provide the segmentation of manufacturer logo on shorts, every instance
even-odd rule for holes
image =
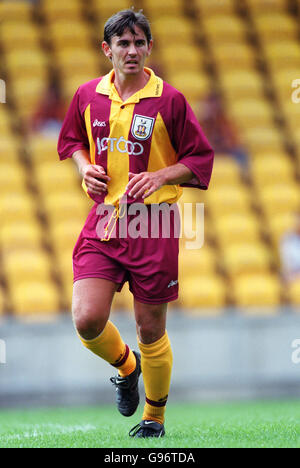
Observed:
[[[131,132],[134,137],[139,140],[147,140],[152,134],[154,124],[155,120],[154,118],[143,116],[136,114],[134,117],[133,123],[132,125]]]
[[[168,288],[172,287],[173,286],[177,285],[178,281],[176,280],[177,281],[171,280],[169,284],[168,283]]]

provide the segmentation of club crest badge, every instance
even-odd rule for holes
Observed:
[[[136,114],[134,118],[131,131],[133,136],[137,139],[140,140],[147,140],[152,134],[153,129],[155,120],[154,118],[143,116]]]

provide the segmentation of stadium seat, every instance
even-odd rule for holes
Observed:
[[[82,5],[80,0],[69,0],[66,2],[62,2],[50,0],[44,0],[41,4],[41,11],[45,16],[48,21],[65,20],[76,19],[81,18],[82,10],[81,12]]]
[[[40,47],[38,31],[36,27],[29,22],[23,21],[17,22],[4,22],[1,26],[0,33],[0,37],[1,43],[3,48],[6,53],[10,52],[12,53],[18,50],[22,50],[26,51],[31,50],[36,50]]]
[[[274,121],[274,110],[271,106],[267,100],[263,100],[258,98],[254,99],[242,98],[244,99],[238,99],[234,102],[232,102],[228,109],[229,110],[229,114],[235,121],[237,126],[241,128],[251,128],[259,126],[272,126]]]
[[[2,162],[7,161],[7,162],[12,161],[16,162],[19,161],[19,148],[20,150],[19,140],[18,136],[14,137],[12,134],[11,136],[7,134],[4,136],[0,135],[1,158]]]
[[[230,277],[235,277],[239,275],[254,273],[262,273],[270,271],[272,264],[272,259],[270,250],[261,242],[257,242],[246,242],[235,244],[234,243],[227,245],[223,244],[222,251],[222,259],[224,268]]]
[[[222,15],[204,16],[202,22],[204,31],[206,35],[208,40],[214,43],[232,43],[236,41],[241,42],[245,40],[246,36],[246,25],[236,16],[228,14],[229,15]]]
[[[10,113],[6,108],[5,106],[1,105],[0,106],[0,135],[6,135],[12,132],[11,126],[11,122]]]
[[[186,70],[186,74],[192,72],[192,73],[200,71],[203,66],[203,56],[201,50],[197,46],[191,47],[193,46],[183,44],[179,44],[176,48],[176,54],[174,54],[174,47],[172,44],[171,46],[167,45],[161,48],[160,57],[166,71],[170,76],[178,71],[178,60],[180,60],[180,65],[182,69]]]
[[[287,1],[285,0],[246,0],[246,3],[251,12],[255,15],[259,13],[272,13],[276,12],[283,13],[286,11],[287,7]]]
[[[170,75],[168,79],[171,85],[175,87],[185,95],[187,99],[190,103],[200,101],[198,100],[208,95],[210,91],[210,83],[208,78],[206,74],[202,73],[191,73],[187,74],[184,72],[178,72],[178,73]]]
[[[283,68],[289,67],[290,68],[295,68],[300,66],[300,46],[296,40],[282,40],[280,41],[266,41],[264,44],[264,52],[268,61],[268,65],[272,68],[274,72]]]
[[[207,194],[206,198],[206,202],[208,207],[215,215],[236,212],[236,213],[248,211],[252,208],[251,207],[252,199],[250,191],[244,186],[228,186],[226,187],[213,187]]]
[[[216,238],[219,244],[225,247],[235,244],[235,245],[248,242],[259,242],[261,233],[260,232],[260,223],[258,217],[251,212],[239,213],[232,212],[222,216],[221,214],[215,217],[214,222],[214,227]]]
[[[174,16],[181,17],[183,16],[183,5],[181,0],[168,0],[168,2],[163,2],[159,0],[143,0],[143,6],[145,10],[145,14],[148,15],[152,19],[170,16]]]
[[[283,182],[288,183],[294,183],[295,171],[294,164],[288,156],[278,154],[274,153],[275,154],[270,153],[264,156],[260,157],[253,157],[250,162],[251,168],[251,173],[255,184],[262,185],[266,185]]]
[[[241,184],[241,175],[240,168],[238,164],[233,157],[229,154],[216,154],[214,162],[214,166],[212,174],[211,183],[211,187],[215,187],[215,186],[219,187],[225,185],[237,185]]]
[[[42,78],[43,80],[47,80],[47,55],[38,49],[39,50],[18,50],[12,53],[6,55],[6,60],[7,70],[11,78],[13,79],[17,78],[18,80],[23,79],[31,80],[36,77]]]
[[[0,316],[4,314],[6,310],[6,300],[5,293],[2,287],[0,287]]]
[[[211,274],[215,272],[217,267],[217,259],[215,249],[205,244],[201,249],[193,250],[189,250],[182,248],[180,249],[179,260],[179,272],[180,278],[190,278],[195,277],[198,275]]]
[[[50,224],[50,230],[49,235],[52,242],[53,247],[58,255],[67,249],[70,249],[70,246],[74,247],[78,237],[83,227],[82,220],[66,220],[56,224]]]
[[[9,158],[5,158],[3,162],[0,160],[0,194],[4,194],[8,191],[17,192],[21,190],[25,192],[25,172],[22,165],[16,161],[9,162]]]
[[[294,227],[294,213],[288,211],[281,213],[269,213],[271,214],[266,213],[266,228],[274,246],[278,248],[279,243],[283,235]]]
[[[0,246],[3,251],[14,250],[18,250],[27,248],[32,249],[36,247],[40,247],[43,236],[41,226],[39,222],[33,220],[27,221],[22,221],[16,220],[13,222],[1,226],[0,231]]]
[[[291,304],[295,306],[299,306],[300,304],[300,280],[299,278],[292,281],[286,286],[287,296]]]
[[[56,55],[57,61],[57,65],[61,73],[62,78],[67,77],[74,74],[76,75],[82,73],[83,71],[87,74],[90,74],[91,78],[97,78],[100,74],[100,67],[102,51],[100,50],[97,52],[90,49],[89,48],[85,50],[83,49],[71,48],[69,49],[62,49],[62,51],[57,51]]]
[[[250,69],[251,70],[228,70],[223,72],[220,76],[220,83],[224,94],[226,98],[233,100],[243,98],[251,99],[252,98],[261,99],[263,95],[263,81],[259,73],[255,71]]]
[[[222,309],[226,304],[226,285],[222,277],[216,274],[203,274],[196,277],[181,278],[180,285],[179,302],[182,308],[190,309],[194,309],[194,314],[201,315],[201,313],[205,313],[205,308],[209,308],[211,313],[219,315],[223,313]]]
[[[119,11],[126,9],[131,8],[134,3],[132,0],[115,0],[112,2],[107,2],[99,1],[93,2],[93,9],[96,15],[104,21],[105,21],[114,14],[118,12]]]
[[[80,20],[72,20],[67,22],[63,19],[59,21],[54,21],[48,25],[49,34],[54,50],[60,50],[65,49],[69,47],[74,49],[74,47],[82,48],[86,48],[86,44],[89,44],[90,38],[90,34],[88,26],[84,21]],[[73,32],[76,31],[76,34]]]
[[[57,138],[49,138],[38,134],[36,135],[32,135],[29,139],[29,143],[27,149],[33,164],[44,164],[45,162],[54,163],[56,159],[58,162],[57,143]]]
[[[219,70],[220,75],[227,70],[233,71],[233,69],[237,70],[254,69],[256,61],[256,57],[252,47],[250,47],[246,42],[234,43],[221,43],[212,43],[210,44],[214,58],[215,64]]]
[[[272,41],[274,37],[277,40],[283,39],[284,40],[291,39],[295,39],[297,36],[297,25],[296,21],[286,14],[281,13],[277,12],[268,12],[270,13],[253,15],[254,24],[260,37],[262,41]]]
[[[32,13],[33,7],[32,3],[27,1],[21,0],[13,0],[15,1],[7,0],[3,0],[0,4],[0,17],[3,22],[11,22],[22,23],[30,21]]]
[[[50,279],[51,275],[51,260],[48,254],[43,250],[37,247],[33,249],[21,249],[9,251],[8,250],[3,253],[3,267],[9,283],[13,287],[26,279],[27,280],[41,281]]]
[[[35,201],[32,197],[28,192],[18,191],[17,193],[16,191],[8,192],[8,191],[1,195],[0,196],[0,218],[3,225],[7,223],[15,222],[16,220],[20,221],[29,221],[35,219],[35,215],[36,209]]]
[[[126,312],[130,314],[134,313],[133,312],[134,299],[132,293],[130,292],[128,283],[125,283],[120,293],[115,293],[112,305],[112,313],[117,312]]]
[[[173,43],[173,45],[192,44],[194,43],[193,29],[190,22],[186,19],[182,17],[172,16],[163,16],[154,20],[151,25],[152,29],[153,35],[156,39],[162,46],[167,43]]]
[[[230,15],[230,16],[234,14],[234,2],[231,0],[226,1],[214,0],[210,0],[208,3],[207,0],[194,0],[195,7],[197,12],[204,16]]]
[[[12,83],[11,90],[13,97],[14,97],[17,109],[20,115],[24,117],[29,118],[34,114],[39,104],[46,93],[47,85],[43,77],[38,76],[34,76],[29,80],[23,77],[19,79],[14,79]]]
[[[80,181],[79,176],[75,167],[73,164],[69,164],[65,161],[60,164],[54,160],[53,162],[44,162],[43,164],[39,164],[35,165],[35,170],[36,180],[38,184],[39,189],[42,193],[61,192],[65,192],[66,188],[67,187],[74,190],[80,186]]]
[[[245,275],[235,278],[232,282],[232,287],[231,291],[235,304],[239,307],[267,307],[261,309],[259,308],[255,310],[256,313],[264,315],[265,314],[275,314],[277,311],[276,307],[280,305],[281,297],[281,289],[280,282],[276,275],[268,274],[254,274],[249,275]],[[253,309],[248,312],[254,312]]]
[[[77,190],[74,190],[62,192],[52,192],[44,195],[43,202],[48,217],[52,223],[58,223],[65,220],[80,220],[84,222],[91,207],[88,197],[87,198],[79,187]]]
[[[17,284],[15,284],[11,291],[12,304],[14,313],[17,316],[30,318],[32,315],[36,319],[51,316],[56,317],[60,307],[59,295],[56,286],[50,281],[41,281],[37,279],[36,281],[31,281],[28,279],[23,280]]]
[[[294,80],[299,78],[299,68],[295,67],[284,67],[281,69],[276,70],[276,72],[272,73],[272,78],[274,86],[274,90],[278,99],[282,101],[285,104],[291,100],[293,91],[296,89],[291,86]]]
[[[241,138],[244,143],[248,149],[251,153],[266,151],[283,151],[284,146],[283,135],[277,127],[273,126],[257,126],[259,127],[247,128],[243,128],[241,132]]]
[[[261,206],[264,211],[270,215],[278,213],[293,213],[298,211],[300,207],[300,192],[299,187],[296,183],[286,182],[288,183],[281,182],[283,183],[276,183],[272,185],[264,186],[260,186],[257,191],[257,195],[261,203]]]

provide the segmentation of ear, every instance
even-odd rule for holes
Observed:
[[[148,47],[148,56],[152,55],[151,54],[152,49],[153,45],[153,40],[150,40]]]
[[[107,58],[110,58],[108,59],[112,60],[112,53],[111,49],[109,45],[106,41],[103,41],[102,44],[102,48],[103,52]]]

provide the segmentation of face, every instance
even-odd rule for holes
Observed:
[[[138,27],[134,27],[135,35],[129,30],[125,30],[121,36],[113,36],[110,45],[105,42],[102,43],[102,47],[105,54],[108,58],[112,59],[113,66],[115,70],[124,75],[135,75],[139,73],[144,69],[144,65],[146,58],[150,55],[152,47],[152,40],[148,45],[145,33]]]

